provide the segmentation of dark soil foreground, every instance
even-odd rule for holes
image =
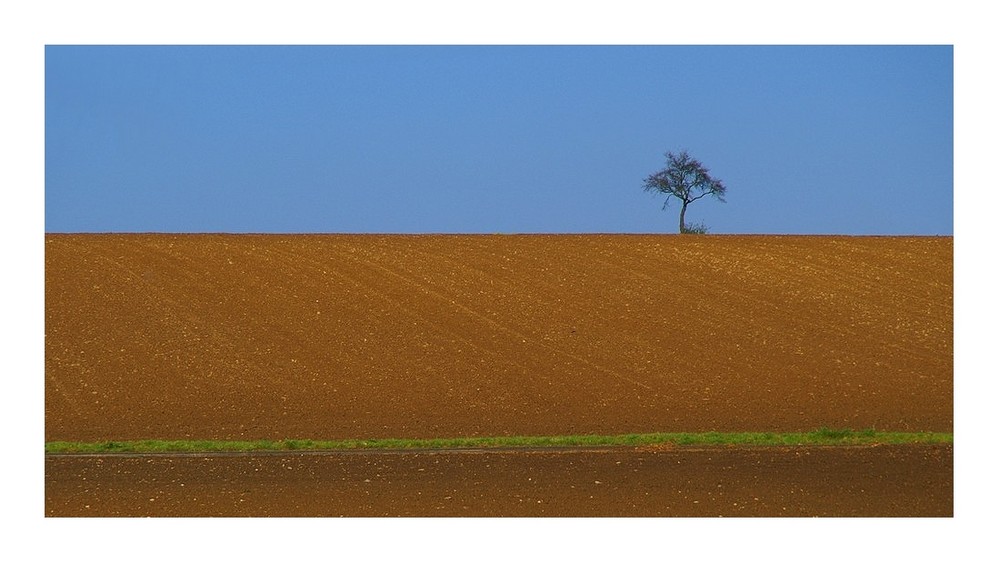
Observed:
[[[157,516],[356,517],[439,516],[492,517],[592,516],[596,517],[807,516],[953,517],[953,449],[951,445],[840,447],[706,448],[498,451],[294,453],[239,455],[88,456],[72,455],[46,457],[46,516]]]

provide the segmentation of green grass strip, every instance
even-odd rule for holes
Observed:
[[[760,446],[914,444],[950,444],[954,441],[952,433],[918,433],[839,430],[825,429],[801,433],[734,432],[668,433],[558,436],[420,439],[322,440],[295,439],[242,441],[208,440],[158,440],[75,442],[56,441],[45,443],[45,454],[122,453],[211,453],[224,452],[354,450],[492,448],[531,447],[639,446],[658,445],[697,446]]]

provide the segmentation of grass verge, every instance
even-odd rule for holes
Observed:
[[[317,440],[299,439],[238,441],[214,440],[158,440],[75,442],[56,441],[45,443],[45,454],[122,453],[208,453],[223,452],[409,449],[499,448],[615,446],[624,447],[658,445],[699,446],[756,446],[918,444],[949,444],[954,441],[951,433],[915,433],[841,430],[823,429],[810,432],[786,433],[751,432],[654,433],[642,434],[557,436],[423,439]]]

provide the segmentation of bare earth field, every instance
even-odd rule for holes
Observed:
[[[304,517],[717,517],[950,517],[952,513],[952,445],[929,446],[724,448],[647,451],[628,449],[593,450],[429,452],[246,455],[242,456],[60,456],[46,462],[46,516]]]
[[[608,517],[907,516],[950,517],[952,513],[952,445],[929,446],[724,448],[647,451],[632,449],[593,450],[429,452],[242,455],[238,456],[61,456],[46,461],[46,516],[158,516],[383,517],[406,516],[457,517]]]
[[[691,431],[809,431],[818,427],[951,432],[953,423],[952,237],[910,237],[577,235],[46,235],[45,441],[153,439],[411,438]],[[871,449],[715,451],[716,463],[697,462],[711,451],[635,452],[289,455],[292,469],[280,472],[283,457],[46,458],[46,515],[308,515],[440,514],[413,492],[455,490],[442,514],[455,515],[735,515],[718,504],[747,502],[739,496],[692,508],[668,489],[695,494],[721,480],[675,474],[675,465],[727,476],[723,485],[776,501],[753,505],[744,514],[951,515],[951,447],[880,447]],[[599,507],[562,488],[583,483],[593,480],[633,489],[644,501],[628,511],[620,490]],[[203,506],[147,505],[141,485],[168,488],[167,499],[194,499],[169,492],[171,477],[184,478],[184,488],[203,487]],[[342,485],[369,478],[372,463],[395,477],[393,485],[365,494]],[[784,480],[814,494],[805,507],[764,491]],[[503,481],[546,477],[552,496]],[[79,494],[87,475],[104,482],[101,496]],[[868,482],[888,484],[881,500],[859,493]],[[439,477],[407,468],[420,463],[450,469]],[[264,493],[255,483],[302,492],[290,497]],[[519,510],[515,490],[547,509]],[[808,488],[800,480],[810,464],[818,467]],[[259,464],[258,478],[244,478],[247,464]],[[727,475],[718,458],[732,457]],[[237,492],[258,492],[238,503]],[[383,499],[365,506],[362,496]]]

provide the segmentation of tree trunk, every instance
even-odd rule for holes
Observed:
[[[688,202],[684,201],[681,208],[680,215],[680,219],[679,232],[684,234],[685,230],[685,221],[684,221],[686,209]]]

